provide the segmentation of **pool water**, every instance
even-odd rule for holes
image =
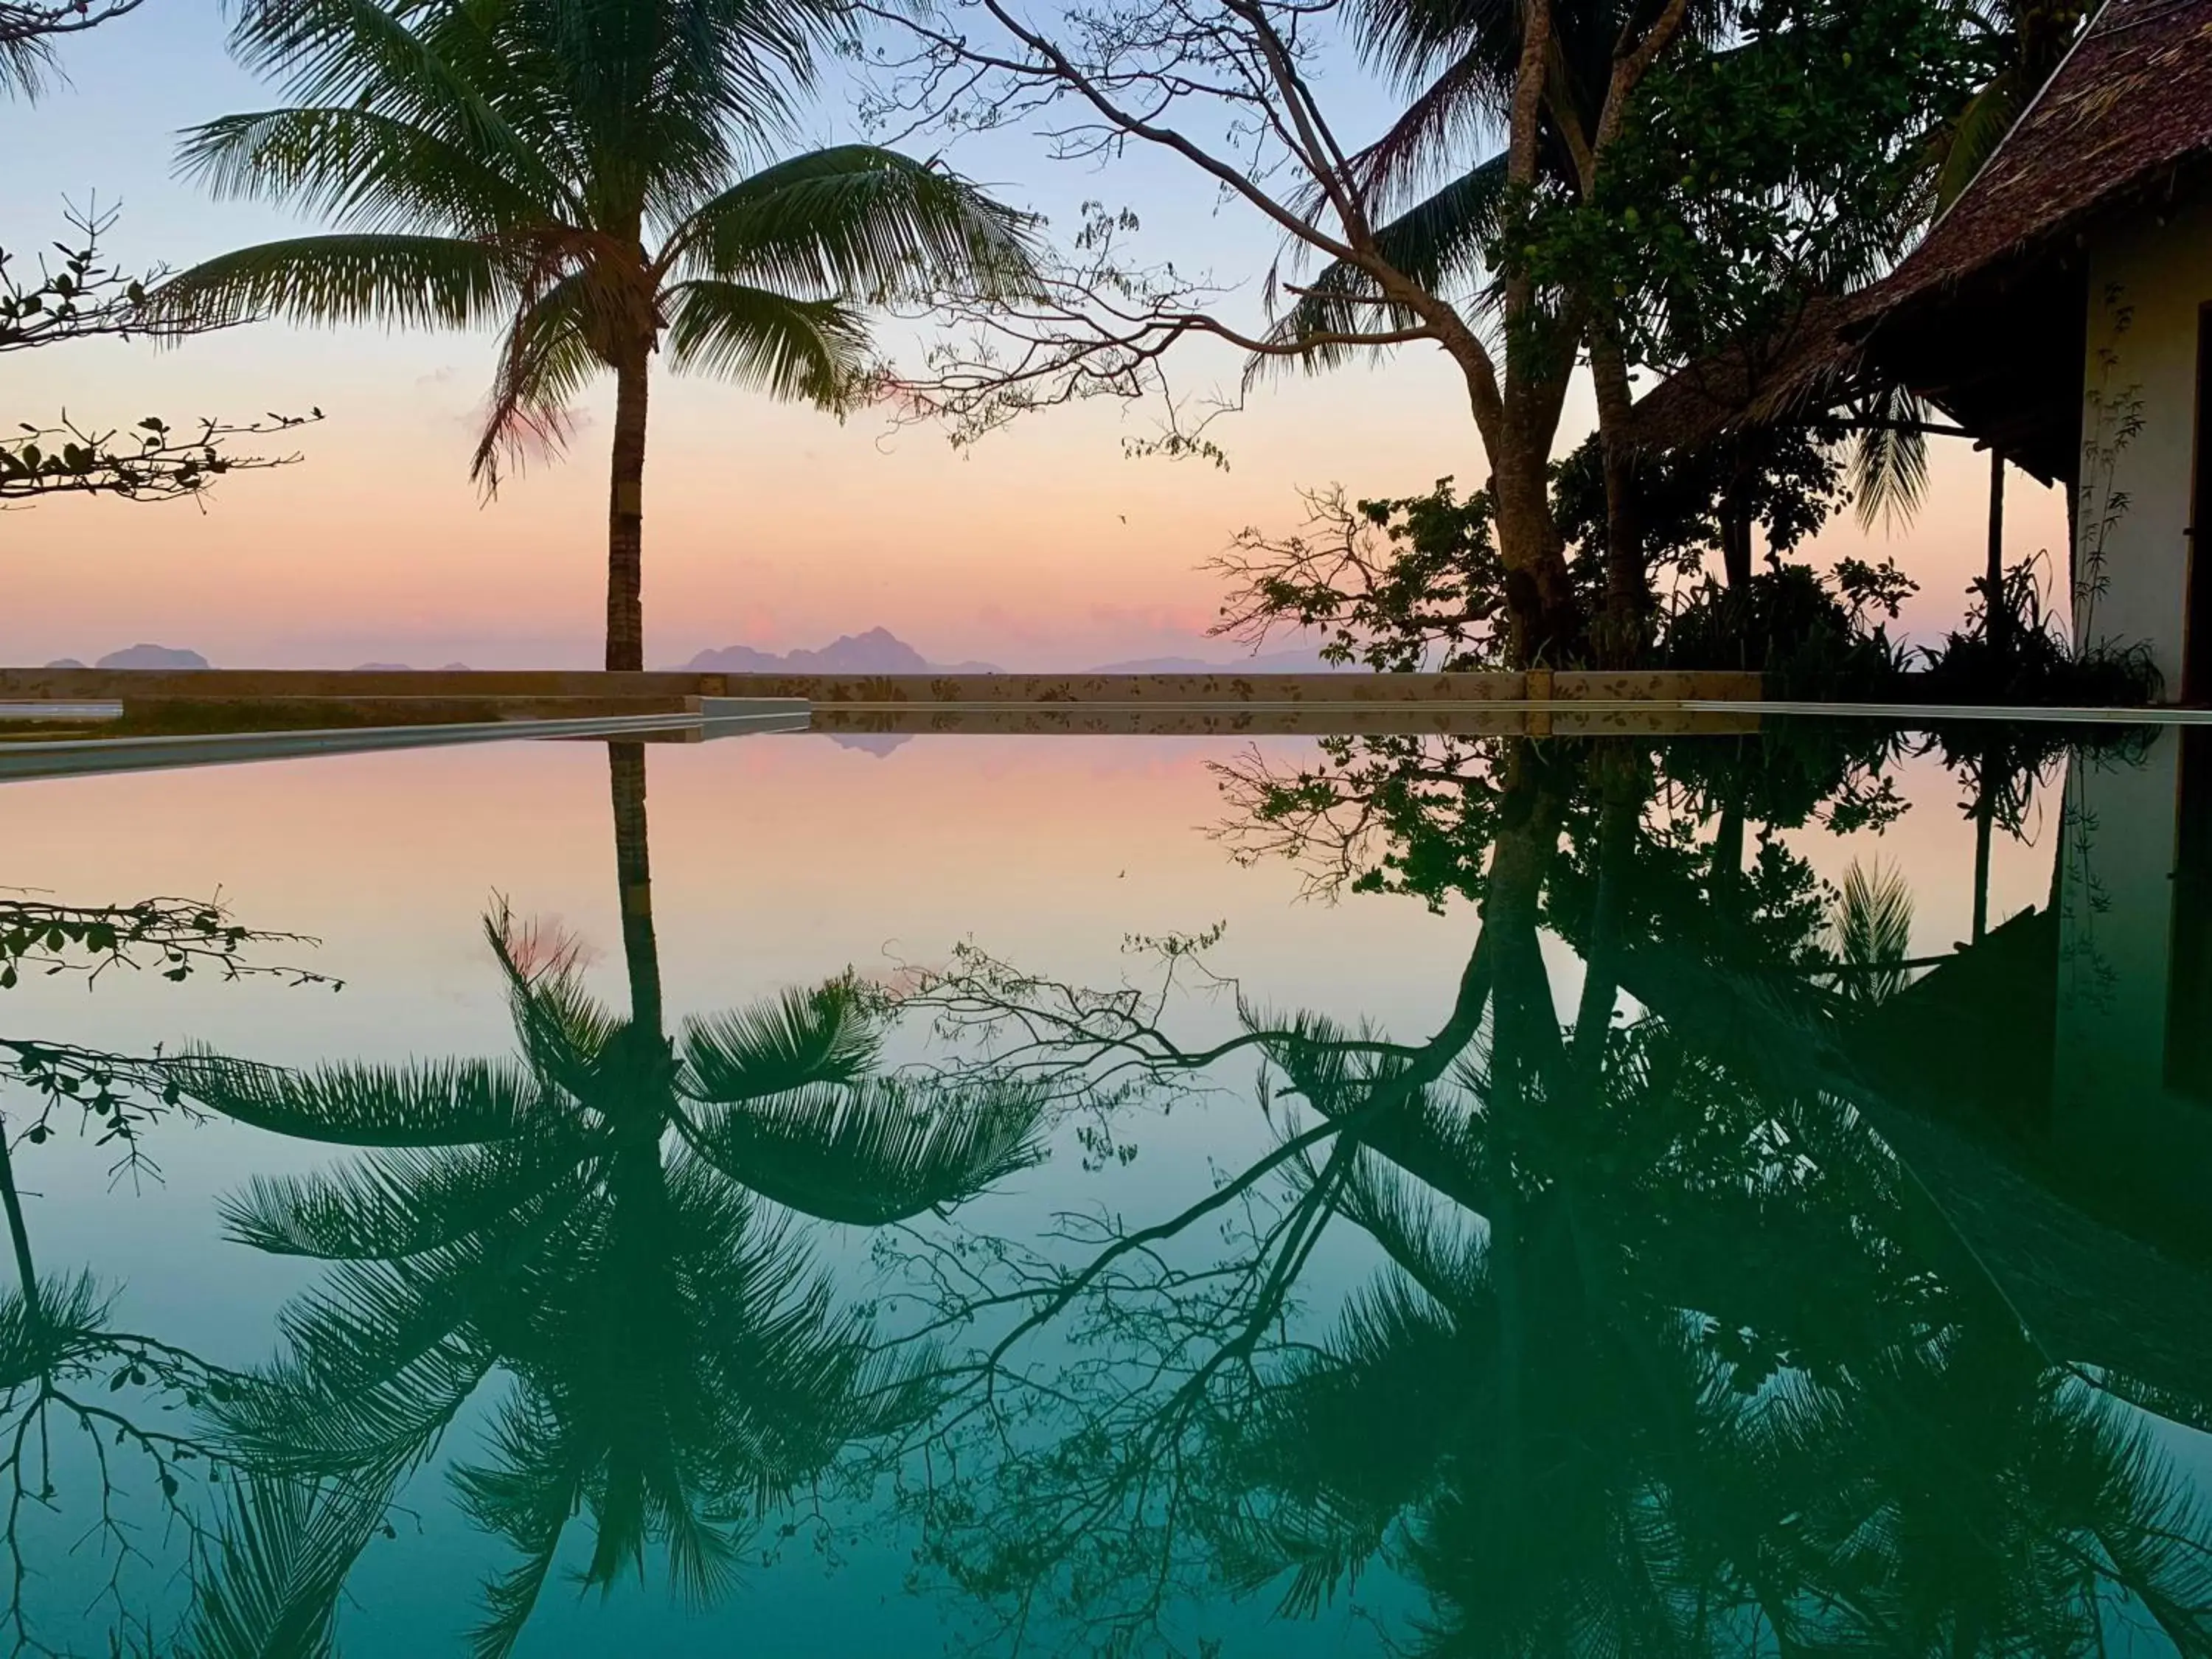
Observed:
[[[516,742],[9,784],[0,921],[0,1179],[13,1261],[0,1279],[0,1653],[291,1656],[2207,1654],[2212,1634],[2212,727],[1773,721],[1709,735],[1225,737],[813,732],[681,742]]]

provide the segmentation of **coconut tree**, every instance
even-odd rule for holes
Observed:
[[[865,391],[870,301],[1019,282],[1028,265],[1025,220],[933,162],[859,143],[808,151],[744,172],[788,132],[818,50],[842,38],[830,0],[271,0],[249,8],[234,38],[244,62],[276,77],[294,102],[203,124],[184,136],[180,165],[219,197],[269,199],[328,219],[333,231],[242,248],[180,272],[152,296],[157,313],[217,324],[270,314],[298,322],[504,330],[471,475],[489,492],[507,465],[566,440],[572,400],[604,371],[615,380],[609,516],[606,668],[642,667],[641,524],[648,387],[653,358],[787,399],[839,410]]]
[[[660,975],[652,916],[641,745],[610,744],[630,1011],[627,1018],[589,996],[574,949],[491,914],[485,931],[507,993],[520,1060],[329,1066],[296,1073],[210,1058],[187,1069],[189,1097],[231,1117],[301,1139],[363,1149],[353,1162],[312,1176],[255,1179],[226,1209],[232,1236],[258,1249],[331,1262],[323,1283],[287,1315],[287,1351],[219,1409],[226,1445],[266,1483],[306,1485],[326,1502],[246,1494],[198,1599],[228,1633],[207,1652],[263,1651],[239,1637],[301,1615],[292,1577],[330,1589],[329,1553],[295,1532],[362,1537],[360,1493],[391,1492],[495,1376],[506,1379],[483,1457],[453,1471],[458,1503],[479,1525],[515,1546],[517,1563],[489,1583],[476,1652],[504,1654],[521,1633],[568,1525],[584,1511],[594,1527],[586,1582],[606,1589],[659,1547],[678,1592],[702,1601],[727,1584],[746,1528],[775,1498],[823,1471],[844,1448],[911,1420],[924,1398],[912,1368],[884,1358],[810,1255],[805,1221],[878,1226],[957,1202],[1031,1161],[1042,1102],[1033,1090],[887,1074],[878,1065],[884,1013],[878,997],[848,978],[663,1030]]]

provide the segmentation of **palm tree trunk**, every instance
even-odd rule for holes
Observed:
[[[1601,749],[1592,763],[1603,779],[1595,890],[1587,934],[1584,981],[1578,1003],[1571,1054],[1575,1069],[1584,1085],[1595,1085],[1618,999],[1618,963],[1623,908],[1644,808],[1649,793],[1642,769],[1642,758],[1621,750]]]
[[[662,989],[652,906],[646,799],[647,775],[644,746],[639,743],[610,742],[608,750],[625,963],[630,991],[632,1024],[658,1033],[663,1026]]]
[[[648,356],[640,349],[617,366],[617,398],[610,483],[607,609],[605,667],[611,672],[642,670],[641,558],[642,477],[647,438]]]

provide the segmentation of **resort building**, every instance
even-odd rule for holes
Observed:
[[[1863,354],[1863,370],[1908,386],[1980,441],[2034,477],[2069,489],[2074,539],[2070,574],[2076,637],[2083,646],[2147,646],[2169,701],[2212,699],[2212,561],[2191,554],[2212,514],[2207,410],[2212,362],[2212,0],[2110,0],[1980,173],[1897,270],[1859,299],[1838,333]]]
[[[1784,329],[1677,373],[1636,405],[1640,441],[1655,449],[1690,449],[1760,427],[1844,420],[1880,388],[1905,386],[1938,414],[1929,430],[1964,435],[2039,481],[2068,490],[2073,534],[2066,575],[2079,643],[2148,651],[2166,701],[2212,702],[2212,565],[2191,547],[2212,517],[2207,404],[2212,368],[2212,0],[2107,0],[1972,181],[1889,276],[1854,295],[1813,297]],[[1992,475],[1991,574],[2001,568],[2002,468]]]

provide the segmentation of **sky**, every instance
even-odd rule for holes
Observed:
[[[1442,355],[1417,348],[1372,368],[1273,381],[1216,430],[1231,464],[1126,459],[1122,441],[1156,431],[1152,415],[1101,404],[1040,414],[969,449],[866,411],[842,422],[707,380],[656,380],[646,487],[646,623],[648,665],[677,665],[701,649],[739,643],[780,651],[884,626],[933,659],[1047,670],[1166,653],[1233,658],[1235,647],[1203,639],[1223,595],[1206,564],[1240,528],[1296,529],[1302,489],[1340,483],[1356,496],[1415,494],[1447,475],[1472,489],[1486,471],[1462,385]],[[90,659],[141,641],[198,649],[220,666],[348,666],[368,661],[508,666],[594,665],[603,623],[605,398],[586,404],[572,451],[481,500],[466,471],[493,356],[489,337],[260,325],[159,350],[143,343],[94,342],[7,357],[0,418],[46,425],[60,410],[94,426],[323,409],[326,420],[295,435],[299,465],[227,479],[205,504],[54,501],[0,520],[0,661]],[[216,0],[149,0],[139,12],[65,45],[67,82],[33,105],[0,104],[0,144],[37,162],[0,173],[0,245],[30,251],[62,234],[64,200],[122,208],[109,247],[120,264],[178,268],[236,246],[317,228],[261,204],[212,202],[171,167],[180,128],[276,100],[227,57]],[[1141,206],[1146,252],[1255,289],[1276,249],[1268,234],[1159,161],[1078,168],[1003,143],[952,159],[1006,198],[1066,224],[1086,197]],[[1869,535],[1846,517],[1825,532],[1814,556],[1893,556],[1923,584],[1904,626],[1924,640],[1956,623],[1984,545],[1985,461],[1939,441],[1930,501],[1908,529]],[[2008,518],[2011,556],[2063,544],[2063,503],[2015,474]],[[861,136],[836,97],[811,116],[810,142]],[[1560,434],[1563,451],[1590,429],[1589,399],[1575,398]],[[1235,376],[1232,362],[1191,362],[1186,386]],[[1356,117],[1371,89],[1343,89]]]

